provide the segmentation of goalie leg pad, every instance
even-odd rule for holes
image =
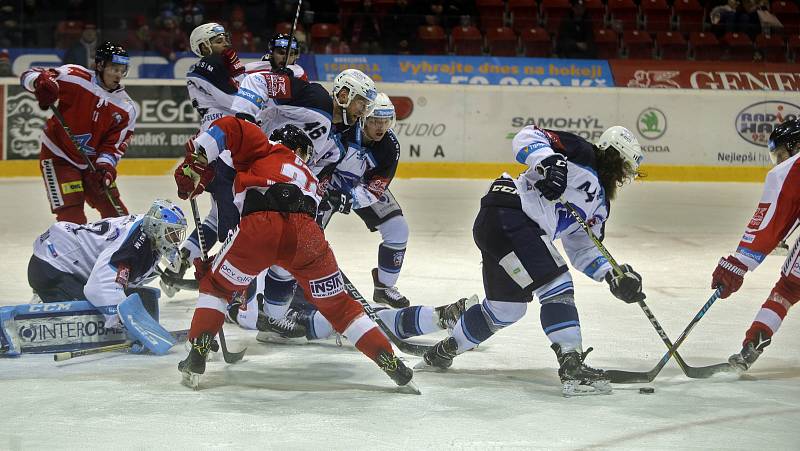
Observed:
[[[155,320],[148,314],[143,305],[139,294],[134,293],[118,305],[118,313],[122,322],[125,326],[129,335],[137,339],[141,344],[152,352],[157,355],[165,355],[175,343],[174,337]]]

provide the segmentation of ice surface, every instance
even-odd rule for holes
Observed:
[[[55,364],[49,354],[0,360],[0,449],[221,449],[800,449],[800,358],[798,321],[790,314],[772,344],[744,379],[721,375],[710,380],[688,380],[671,361],[652,385],[657,392],[640,396],[637,386],[617,386],[612,395],[566,399],[561,397],[556,360],[539,325],[536,303],[521,322],[502,331],[477,350],[458,357],[448,373],[418,373],[415,378],[423,396],[395,394],[392,381],[352,347],[337,348],[332,341],[294,346],[256,343],[254,333],[226,327],[230,347],[249,346],[244,362],[228,366],[219,358],[209,364],[201,392],[182,387],[176,365],[186,354],[181,346],[165,357],[105,354]],[[626,186],[613,206],[605,243],[618,261],[630,263],[643,275],[648,304],[674,341],[710,295],[710,275],[719,257],[732,251],[761,194],[759,184],[647,183]],[[410,223],[411,237],[399,288],[414,304],[440,305],[482,290],[479,255],[471,236],[472,221],[489,181],[397,180],[391,186]],[[639,308],[614,299],[605,286],[573,271],[585,345],[595,347],[587,362],[596,367],[644,371],[652,368],[667,350]],[[0,304],[26,303],[31,297],[25,274],[33,240],[52,220],[39,178],[0,181],[0,238],[5,248],[0,264]],[[722,362],[739,349],[743,334],[777,278],[783,257],[769,257],[732,299],[717,301],[680,350],[685,360],[695,366]],[[379,234],[368,232],[355,214],[335,217],[327,233],[341,267],[366,295],[371,294],[370,270],[376,263]],[[130,210],[144,212],[154,197],[175,197],[171,177],[124,177],[119,184]],[[187,328],[195,300],[191,292],[162,303],[162,322],[169,328]],[[418,358],[405,356],[411,366]]]

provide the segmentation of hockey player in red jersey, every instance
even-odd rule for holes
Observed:
[[[68,64],[55,68],[32,68],[21,75],[21,86],[34,94],[41,108],[46,110],[55,104],[82,149],[77,148],[56,118],[52,117],[47,121],[41,139],[40,166],[52,212],[56,214],[57,220],[83,224],[88,221],[84,212],[84,201],[99,211],[102,218],[119,216],[115,205],[126,215],[127,211],[121,200],[115,182],[117,174],[116,167],[126,150],[134,130],[137,113],[135,105],[120,83],[128,70],[128,52],[120,46],[107,41],[96,50],[96,67],[94,71],[81,66]],[[86,157],[94,164],[94,172],[87,163]]]
[[[199,296],[189,335],[192,347],[187,358],[179,363],[179,369],[189,384],[196,387],[204,370],[207,353],[216,347],[213,338],[221,328],[230,302],[243,295],[251,281],[263,270],[273,265],[279,265],[289,271],[304,291],[306,297],[332,324],[335,330],[345,336],[363,353],[378,364],[398,385],[408,385],[414,373],[395,356],[388,341],[358,303],[347,293],[333,253],[320,228],[314,220],[320,197],[317,179],[305,163],[313,153],[312,141],[298,128],[290,124],[275,130],[268,141],[258,126],[235,117],[224,117],[214,122],[209,129],[188,142],[186,161],[175,173],[179,196],[184,199],[199,195],[214,174],[207,165],[228,150],[237,173],[234,182],[234,202],[241,213],[240,224],[229,237],[213,260],[198,265]]]
[[[712,276],[712,288],[721,287],[721,298],[726,298],[742,287],[744,275],[749,271],[753,271],[776,246],[783,239],[787,236],[800,218],[800,119],[795,119],[783,123],[776,127],[770,135],[768,144],[771,158],[776,165],[767,175],[762,197],[751,220],[746,227],[744,234],[734,254],[721,259]],[[790,307],[800,301],[800,246],[795,242],[782,268],[780,277],[745,334],[742,351],[729,357],[729,363],[738,371],[746,371],[756,360],[778,330]]]

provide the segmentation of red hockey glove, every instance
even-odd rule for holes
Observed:
[[[228,48],[222,52],[221,56],[228,70],[231,77],[234,78],[244,73],[245,71],[244,65],[241,62],[234,48]]]
[[[724,299],[728,297],[739,289],[743,284],[744,276],[748,270],[747,266],[734,256],[729,256],[721,259],[712,275],[711,289],[721,288],[720,297]]]
[[[47,109],[58,100],[59,89],[59,85],[51,78],[51,74],[47,72],[43,72],[34,80],[34,94],[38,102],[41,109]]]
[[[174,176],[178,190],[178,197],[185,200],[195,197],[203,192],[208,184],[214,179],[214,169],[209,167],[206,157],[203,153],[195,154],[192,141],[189,141],[186,146],[186,155],[184,161],[175,171]]]
[[[100,189],[111,187],[117,176],[117,171],[113,164],[110,163],[108,158],[103,157],[103,154],[100,154],[95,163],[95,171],[92,175],[92,179]],[[113,161],[113,156],[110,160]]]
[[[195,269],[194,275],[196,280],[199,281],[201,280],[211,272],[211,268],[213,261],[213,259],[209,257],[207,260],[203,260],[200,258],[195,258],[193,262]]]

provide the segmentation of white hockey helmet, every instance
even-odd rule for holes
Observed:
[[[218,23],[212,22],[197,26],[191,33],[190,38],[190,47],[193,53],[202,58],[204,56],[201,51],[201,44],[205,44],[210,50],[211,46],[209,41],[220,34],[227,34],[227,33],[224,27]]]
[[[367,111],[369,112],[373,107],[377,92],[374,81],[368,76],[361,71],[356,69],[346,69],[337,75],[334,80],[333,89],[334,98],[337,104],[343,108],[347,108],[356,96],[360,95],[368,101]],[[337,95],[342,88],[348,88],[349,91],[346,103],[340,103]]]
[[[599,149],[603,150],[612,147],[620,153],[624,160],[628,162],[634,172],[638,171],[639,166],[644,158],[639,142],[627,128],[620,126],[612,126],[603,132],[595,145]]]
[[[389,128],[394,128],[396,121],[396,117],[395,108],[388,95],[381,92],[376,95],[372,110],[368,113],[367,118],[373,118],[390,119],[390,124]]]
[[[185,237],[187,226],[187,222],[184,214],[180,208],[172,202],[168,200],[157,199],[153,203],[151,207],[145,215],[143,219],[142,225],[144,233],[152,240],[156,247],[162,255],[169,255],[175,252]]]

